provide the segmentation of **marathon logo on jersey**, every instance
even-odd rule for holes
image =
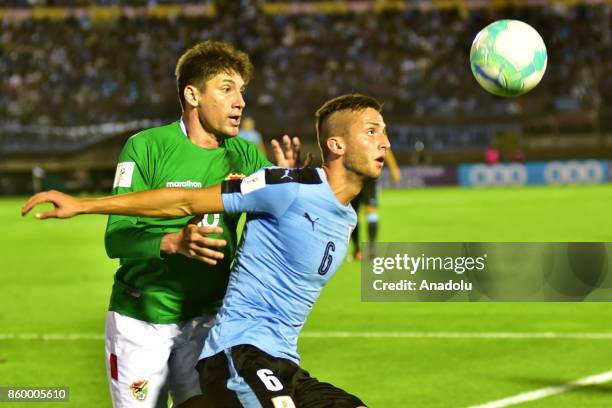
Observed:
[[[139,380],[141,381],[136,381],[131,384],[130,388],[134,397],[135,398],[139,401],[143,401],[146,399],[148,392],[148,380]]]
[[[240,185],[240,190],[243,195],[245,195],[265,187],[266,185],[266,175],[265,170],[261,170],[243,179]]]
[[[166,183],[166,187],[169,188],[202,188],[202,183],[189,180],[187,181],[170,181]]]
[[[120,187],[126,187],[128,188],[132,186],[132,181],[135,164],[135,162],[120,162],[117,166],[115,177],[113,185],[113,188]]]

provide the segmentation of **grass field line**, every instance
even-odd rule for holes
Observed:
[[[563,339],[586,340],[612,340],[612,332],[593,333],[583,332],[424,332],[400,332],[382,331],[378,332],[356,331],[307,331],[300,334],[302,338],[421,338],[456,339]],[[104,333],[0,333],[0,340],[37,340],[60,341],[91,340],[104,340]]]
[[[603,373],[587,377],[563,384],[556,386],[552,386],[518,394],[517,395],[494,401],[488,402],[484,404],[470,407],[471,408],[501,408],[533,401],[560,394],[582,387],[601,384],[612,381],[612,371],[608,371]]]
[[[329,332],[325,331],[317,332],[302,332],[299,337],[314,338],[438,338],[443,339],[460,338],[473,339],[471,338],[492,339],[592,339],[612,339],[612,333],[608,332],[604,333],[538,332],[397,332],[385,331],[377,332],[347,331]]]

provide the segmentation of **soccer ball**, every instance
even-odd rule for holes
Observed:
[[[526,23],[516,20],[499,20],[489,25],[479,32],[472,43],[470,54],[470,62],[472,71],[478,83],[487,91],[498,96],[511,97],[522,95],[534,88],[540,81],[546,69],[547,63],[547,51],[543,40],[537,31]]]

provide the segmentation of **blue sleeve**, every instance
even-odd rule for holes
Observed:
[[[284,214],[291,205],[297,196],[299,189],[299,183],[292,182],[286,183],[266,183],[266,175],[267,169],[262,169],[243,179],[224,183],[222,191],[222,198],[224,209],[226,213],[263,213],[271,215],[277,218]]]

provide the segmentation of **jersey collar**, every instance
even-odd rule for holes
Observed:
[[[181,130],[184,135],[184,136],[188,138],[188,134],[187,131],[186,126],[182,118],[181,117],[180,122],[179,120]]]

